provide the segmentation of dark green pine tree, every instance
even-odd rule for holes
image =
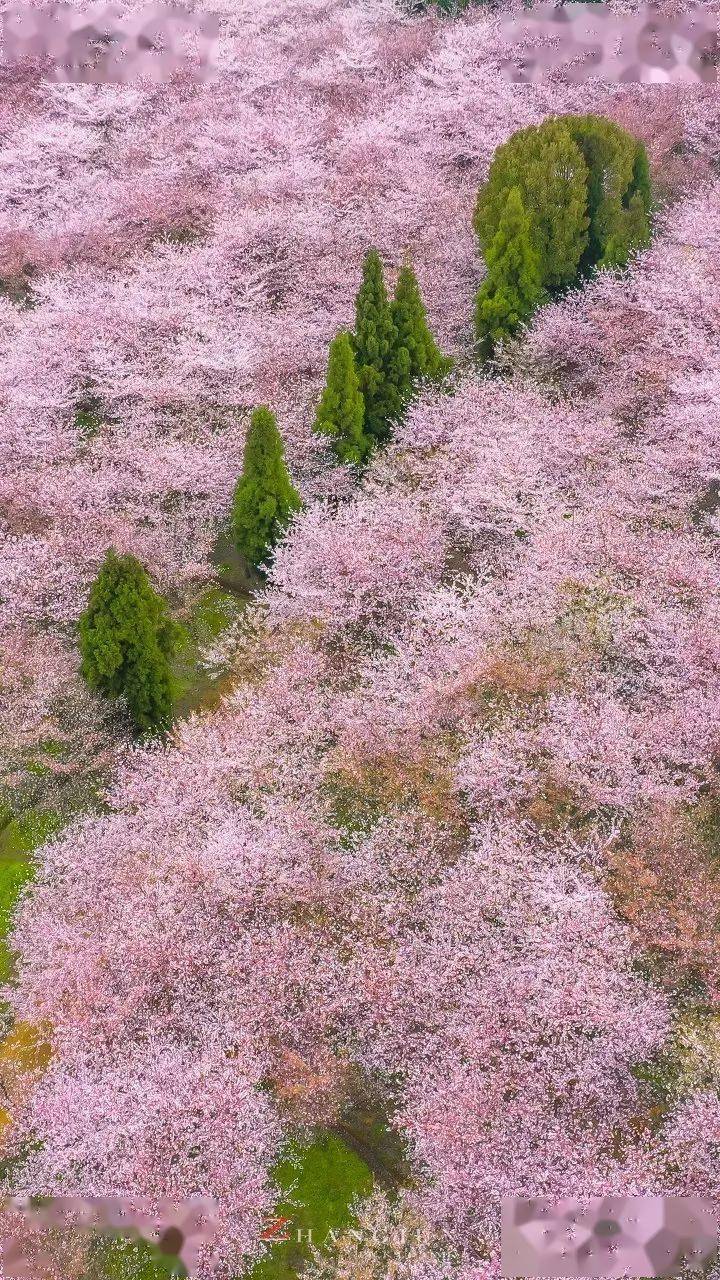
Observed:
[[[635,148],[634,140],[627,133],[612,122],[602,117],[587,115],[561,117],[563,125],[582,153],[588,170],[587,188],[588,240],[579,265],[580,276],[587,275],[596,267],[603,255],[606,243],[616,224],[622,195],[632,177],[632,160]]]
[[[476,331],[482,357],[489,356],[499,341],[513,335],[521,324],[528,320],[542,298],[541,272],[539,255],[533,244],[532,224],[530,216],[526,210],[519,187],[512,187],[509,191],[497,231],[486,253],[487,275],[478,292],[476,304]]]
[[[356,299],[356,320],[353,343],[356,364],[365,406],[364,432],[375,442],[386,442],[390,435],[391,423],[399,418],[404,407],[400,388],[402,381],[397,334],[385,285],[381,260],[376,249],[369,249],[365,257],[363,267],[363,280]]]
[[[372,451],[373,442],[364,429],[365,409],[363,396],[361,391],[350,334],[344,331],[338,333],[330,345],[326,383],[318,408],[313,430],[329,438],[339,462],[363,467]]]
[[[237,547],[251,566],[260,570],[294,513],[301,509],[301,500],[290,479],[285,462],[283,445],[274,414],[265,406],[254,409],[245,443],[243,469],[234,494],[232,514],[232,527]]]
[[[418,382],[424,380],[438,381],[450,371],[454,361],[442,354],[429,329],[424,305],[416,276],[410,264],[406,261],[399,271],[391,312],[398,336],[399,357],[397,366],[400,374],[400,393],[405,401],[409,398]]]
[[[141,732],[165,732],[171,724],[174,688],[170,664],[183,630],[170,618],[165,601],[153,588],[143,567],[133,555],[119,555],[110,548],[91,590],[87,607],[78,624],[83,676],[91,688],[111,698],[124,698],[136,727]]]

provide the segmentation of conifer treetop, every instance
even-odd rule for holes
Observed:
[[[436,380],[447,374],[452,366],[452,361],[443,355],[436,343],[428,325],[426,312],[417,277],[407,252],[398,274],[392,307],[392,315],[398,334],[398,343],[401,351],[407,351],[407,357],[403,357],[403,368],[411,390],[418,380]]]
[[[498,342],[514,334],[522,323],[526,322],[543,296],[539,255],[532,243],[532,221],[525,207],[520,188],[514,185],[508,191],[498,228],[486,254],[487,275],[478,293],[476,305],[476,330],[482,355],[490,355]]]
[[[170,661],[182,631],[169,615],[165,601],[153,588],[144,568],[132,554],[119,555],[110,547],[90,592],[88,604],[78,624],[82,659],[81,672],[90,687],[111,698],[124,697],[137,729],[141,731],[165,731],[171,722],[174,686],[170,668]]]
[[[377,249],[369,248],[363,262],[362,281],[356,299],[353,345],[358,373],[365,406],[365,431],[374,441],[385,442],[389,437],[392,423],[399,418],[403,407],[402,385],[403,381],[402,361],[399,355],[398,336],[386,287],[381,259]]]
[[[232,526],[238,548],[253,568],[260,570],[293,515],[302,507],[301,499],[291,480],[285,463],[284,448],[275,416],[267,405],[260,405],[252,413],[244,447],[243,470],[236,487],[233,501]]]
[[[341,330],[330,344],[326,382],[317,411],[314,426],[315,432],[328,438],[339,461],[359,467],[364,465],[372,450],[373,442],[364,430],[365,408],[356,366],[351,336],[347,330]]]

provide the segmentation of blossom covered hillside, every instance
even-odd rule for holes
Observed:
[[[18,971],[4,993],[15,1027],[35,1027],[48,1052],[15,1086],[3,1134],[6,1182],[23,1193],[216,1197],[221,1229],[202,1255],[200,1278],[492,1280],[500,1276],[500,1196],[701,1193],[720,1203],[720,470],[720,157],[717,96],[707,90],[567,83],[513,86],[498,73],[493,15],[480,6],[451,21],[386,5],[235,0],[224,9],[219,80],[124,88],[46,85],[31,67],[16,76],[2,125],[2,609],[7,788],[31,744],[62,730],[88,742],[99,738],[111,761],[102,795],[42,848],[10,934]],[[593,110],[616,120],[647,142],[658,205],[650,248],[539,309],[531,325],[480,366],[472,346],[473,295],[483,272],[470,224],[474,200],[495,148],[517,129],[555,114]],[[177,611],[214,572],[215,543],[226,528],[251,407],[273,406],[303,504],[277,548],[268,576],[202,657],[224,671],[223,699],[176,722],[168,741],[135,744],[81,685],[75,624],[109,544],[140,557]],[[364,251],[375,244],[391,274],[409,247],[437,339],[457,360],[451,378],[419,393],[363,476],[336,464],[311,429],[331,338],[349,324]],[[264,1223],[285,1208],[282,1159],[330,1141],[362,1160],[375,1189],[358,1191],[356,1239],[346,1217],[323,1246],[290,1256],[262,1239]],[[71,1262],[58,1250],[57,1274],[110,1278],[81,1240]],[[302,1171],[291,1213],[309,1210]]]
[[[518,128],[557,112],[602,107],[648,132],[647,100],[660,111],[649,147],[659,173],[677,183],[706,172],[717,137],[717,101],[710,89],[621,89],[617,86],[554,84],[515,87],[498,75],[494,19],[481,9],[457,23],[403,16],[393,6],[304,3],[281,6],[232,4],[225,15],[217,80],[155,86],[49,85],[32,65],[2,71],[7,90],[0,179],[0,363],[2,524],[2,625],[8,665],[3,694],[5,716],[24,738],[53,711],[69,676],[68,626],[77,616],[109,543],[152,564],[160,585],[181,595],[203,578],[241,461],[246,411],[259,401],[273,404],[305,497],[347,484],[341,471],[332,483],[309,428],[331,337],[350,320],[363,252],[373,242],[391,266],[410,248],[440,341],[458,352],[471,336],[473,291],[481,270],[470,224],[474,196],[496,146]],[[43,655],[50,644],[61,682],[47,673]]]

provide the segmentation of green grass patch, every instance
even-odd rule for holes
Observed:
[[[75,404],[74,425],[80,436],[86,439],[90,439],[99,433],[103,423],[103,404],[101,399],[98,395],[92,378],[85,378],[80,386]]]
[[[351,841],[358,836],[368,835],[381,820],[385,810],[378,795],[369,786],[364,786],[358,781],[338,771],[326,775],[324,790],[331,806],[331,819],[335,827]]]
[[[337,1235],[354,1221],[349,1205],[355,1195],[363,1197],[371,1193],[373,1177],[370,1167],[340,1139],[330,1134],[320,1134],[307,1146],[293,1150],[273,1168],[273,1178],[281,1193],[274,1216],[291,1219],[282,1230],[282,1234],[290,1234],[290,1239],[273,1245],[270,1253],[251,1272],[250,1280],[295,1280],[309,1256],[308,1232],[313,1245],[318,1248],[332,1243],[332,1233]]]
[[[0,983],[7,982],[12,975],[13,957],[6,940],[21,891],[34,875],[34,863],[31,855],[33,851],[62,828],[66,820],[62,814],[52,810],[30,809],[21,815],[11,818],[0,831]]]
[[[25,766],[28,773],[34,776],[42,777],[50,775],[52,771],[50,767],[40,761],[32,760]]]
[[[207,589],[200,598],[193,612],[193,630],[198,639],[202,641],[215,639],[225,630],[237,612],[237,599],[220,586]]]
[[[699,833],[707,851],[710,859],[715,865],[720,865],[720,804],[715,797],[705,799],[698,805],[696,810]]]
[[[201,705],[217,684],[219,676],[203,667],[201,660],[203,650],[210,647],[220,637],[244,606],[244,601],[238,599],[237,595],[219,586],[212,586],[205,591],[195,603],[189,617],[184,621],[185,636],[173,662],[173,674],[175,682],[175,715],[180,718]]]
[[[96,408],[89,405],[85,405],[76,409],[74,420],[75,427],[79,434],[86,438],[90,438],[98,434],[102,423],[102,419],[99,407]]]
[[[236,593],[249,594],[260,586],[263,580],[261,575],[253,571],[238,548],[230,530],[226,528],[219,535],[211,559],[226,586]]]
[[[15,858],[28,855],[54,835],[65,825],[66,820],[64,816],[56,811],[44,809],[31,809],[10,820],[0,832],[0,859]]]
[[[7,944],[6,937],[11,926],[13,916],[21,890],[26,883],[32,878],[33,864],[31,860],[24,858],[20,859],[0,859],[0,983],[7,983],[12,976],[13,966],[13,954]]]
[[[24,764],[25,771],[32,776],[42,777],[51,775],[53,770],[48,760],[62,761],[68,757],[68,750],[66,744],[56,739],[48,738],[36,744],[33,750],[33,757]],[[2,825],[3,806],[0,806],[0,825]]]
[[[184,226],[170,229],[162,233],[160,237],[170,243],[182,246],[195,243],[202,238],[203,232],[198,227],[190,226]]]

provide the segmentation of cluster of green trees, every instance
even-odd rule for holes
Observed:
[[[326,385],[316,414],[315,430],[330,439],[338,460],[363,468],[375,447],[389,439],[391,423],[400,417],[419,381],[444,378],[453,362],[441,354],[429,330],[417,279],[408,262],[401,268],[393,300],[388,298],[380,256],[371,248],[364,259],[362,282],[356,300],[356,328],[339,333],[331,344]],[[110,549],[95,581],[79,627],[82,673],[89,686],[109,698],[123,698],[137,731],[163,734],[171,725],[174,698],[172,664],[183,630],[171,620],[165,600],[153,589],[144,567],[131,555],[120,555]],[[233,495],[231,523],[235,545],[253,569],[259,572],[302,502],[287,470],[283,443],[275,416],[266,405],[253,410],[245,443],[242,471]]]
[[[401,266],[393,299],[388,298],[380,256],[374,248],[365,255],[361,283],[355,302],[355,331],[340,331],[330,345],[326,382],[316,413],[314,431],[328,439],[339,461],[362,469],[375,448],[388,440],[392,425],[402,414],[419,382],[443,379],[454,363],[441,353],[429,329],[417,280],[409,262]],[[245,446],[243,469],[233,497],[232,526],[236,546],[252,567],[260,571],[291,519],[303,504],[288,474],[282,439],[274,416],[266,406],[259,406],[252,414]]]
[[[123,699],[138,733],[165,734],[172,723],[175,683],[171,667],[184,631],[171,619],[166,601],[154,590],[144,566],[132,555],[120,555],[110,548],[91,590],[88,603],[79,623],[81,671],[90,688],[109,698]],[[285,462],[283,445],[274,415],[263,405],[253,411],[245,444],[243,470],[235,490],[232,511],[232,527],[236,543],[252,568],[259,569],[294,513],[301,508],[301,500],[290,479]]]
[[[328,438],[339,461],[363,468],[375,448],[388,440],[393,422],[399,419],[418,384],[424,381],[439,381],[450,371],[453,361],[441,353],[430,331],[417,279],[410,263],[405,261],[399,272],[394,297],[389,299],[380,257],[376,249],[369,249],[364,258],[362,280],[355,302],[355,330],[338,332],[330,346],[326,383],[318,408],[314,426],[315,431]]]
[[[489,355],[500,340],[513,334],[541,302],[584,279],[595,267],[625,265],[632,251],[649,242],[651,194],[647,155],[643,144],[608,119],[586,115],[554,118],[518,132],[496,151],[486,183],[479,193],[473,223],[488,269],[476,301],[476,325],[481,355]],[[419,383],[444,379],[454,362],[441,353],[429,329],[418,282],[408,261],[400,269],[393,298],[388,296],[379,252],[372,248],[366,253],[355,309],[355,329],[338,332],[330,346],[326,381],[313,428],[330,442],[339,461],[362,469],[375,449],[387,441]],[[165,732],[171,724],[174,690],[170,666],[182,633],[137,559],[109,550],[79,624],[82,672],[90,687],[109,697],[123,697],[138,731]],[[278,423],[268,407],[259,405],[252,414],[244,448],[243,468],[232,499],[232,530],[238,549],[257,572],[261,568],[302,502],[288,472]]]
[[[587,278],[595,268],[626,265],[631,253],[649,243],[650,236],[651,192],[647,153],[643,144],[615,123],[595,115],[570,115],[552,118],[518,132],[495,152],[487,181],[478,194],[473,223],[488,269],[476,300],[476,330],[481,356],[489,355],[499,341],[515,333],[540,303]]]

